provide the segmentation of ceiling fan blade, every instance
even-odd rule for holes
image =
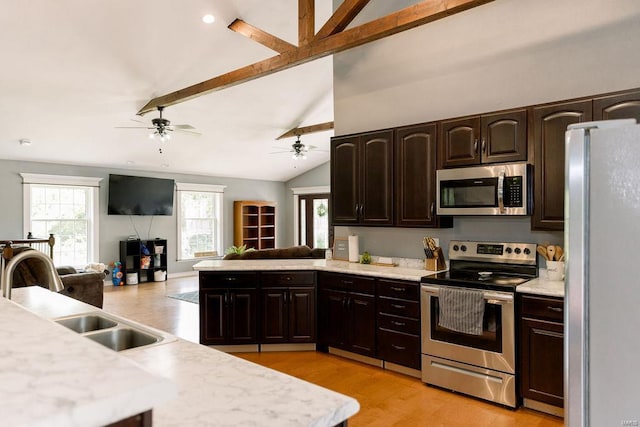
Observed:
[[[289,153],[292,151],[278,151],[274,152],[270,152],[269,154],[280,154]]]
[[[114,126],[114,128],[125,129],[156,129],[153,127],[135,126]]]
[[[185,134],[189,134],[195,136],[201,136],[202,134],[203,133],[194,130],[182,129],[173,129],[174,131],[179,132]]]
[[[187,124],[180,124],[176,125],[171,125],[174,129],[187,130],[195,130],[195,127],[191,125]]]

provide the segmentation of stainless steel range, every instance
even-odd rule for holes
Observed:
[[[537,276],[537,260],[536,245],[528,243],[510,243],[451,241],[449,247],[450,266],[449,271],[423,277],[421,281],[422,371],[423,382],[474,396],[512,407],[516,407],[515,327],[514,303],[515,291],[517,286]]]

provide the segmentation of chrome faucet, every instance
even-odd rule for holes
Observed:
[[[0,281],[0,288],[4,297],[11,300],[11,291],[13,283],[13,273],[19,263],[24,260],[30,258],[39,259],[45,263],[48,275],[48,283],[50,291],[58,292],[64,289],[63,284],[50,257],[42,252],[35,250],[27,250],[17,254],[8,261],[3,271],[0,271],[1,276]]]

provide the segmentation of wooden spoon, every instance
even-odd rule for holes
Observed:
[[[547,252],[545,247],[541,246],[537,246],[537,252],[545,258],[545,260],[549,260],[547,256]]]
[[[549,261],[553,261],[556,252],[555,245],[549,245],[547,248],[547,258]]]
[[[555,248],[555,260],[560,261],[560,258],[563,256],[564,252],[561,246],[556,245]]]

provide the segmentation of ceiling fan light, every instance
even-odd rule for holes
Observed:
[[[149,138],[150,139],[154,139],[156,132],[152,132],[151,133],[150,132],[148,136]]]

